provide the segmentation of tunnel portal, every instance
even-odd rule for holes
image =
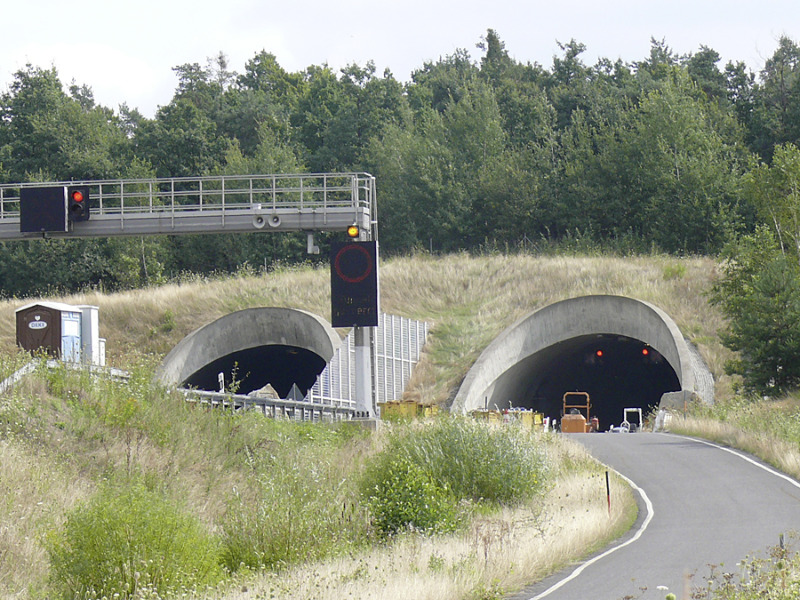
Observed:
[[[282,399],[287,398],[295,385],[304,397],[310,388],[315,384],[317,376],[323,371],[327,363],[321,356],[307,349],[294,346],[270,345],[239,350],[215,360],[189,376],[181,385],[207,391],[219,391],[219,373],[223,374],[226,390],[242,394],[246,394],[264,387],[269,384]]]
[[[594,334],[573,338],[549,346],[521,361],[498,378],[492,395],[494,404],[488,408],[504,409],[514,407],[534,410],[554,419],[561,419],[564,392],[580,391],[589,393],[591,401],[591,415],[598,418],[602,431],[620,423],[623,417],[623,408],[642,408],[645,413],[657,407],[663,393],[680,390],[680,383],[672,367],[657,350],[639,340],[625,336],[601,334]]]
[[[660,309],[646,302],[623,296],[597,295],[568,299],[544,307],[525,317],[500,334],[483,352],[467,374],[451,406],[451,411],[466,413],[474,410],[520,408],[533,409],[555,419],[561,419],[563,394],[567,392],[587,392],[590,396],[593,416],[598,416],[602,431],[623,420],[623,408],[641,408],[645,411],[660,406],[667,397],[696,397],[708,403],[713,402],[713,379],[696,350],[691,349],[672,319]]]
[[[302,310],[283,308],[251,308],[226,315],[194,331],[181,341],[165,358],[159,370],[159,380],[168,385],[187,386],[209,391],[220,390],[219,373],[223,373],[226,390],[235,389],[236,393],[246,394],[270,384],[282,399],[287,397],[295,384],[303,396],[314,385],[316,378],[325,368],[341,344],[339,336],[326,321],[316,315]]]

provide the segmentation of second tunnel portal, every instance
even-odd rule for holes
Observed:
[[[505,331],[488,346],[473,366],[461,386],[452,405],[454,412],[490,409],[526,408],[541,412],[552,418],[561,419],[563,393],[576,391],[589,392],[593,415],[598,417],[602,431],[621,421],[623,408],[642,408],[646,411],[658,407],[664,395],[673,392],[691,392],[709,402],[713,397],[713,390],[701,389],[711,379],[706,367],[691,350],[673,321],[667,314],[651,304],[627,297],[602,295],[569,299],[545,307],[520,320]],[[698,369],[706,371],[698,376]]]

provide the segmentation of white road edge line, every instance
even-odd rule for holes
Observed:
[[[640,494],[647,508],[648,513],[636,534],[625,542],[612,548],[582,564],[567,577],[536,596],[528,600],[539,600],[547,596],[578,576],[589,566],[618,550],[634,542],[639,539],[647,527],[654,514],[652,504],[645,492],[631,480],[615,470],[611,469]],[[677,437],[707,445],[732,454],[747,462],[765,471],[786,481],[800,490],[800,482],[766,465],[761,463],[738,451],[706,440],[673,434]]]
[[[709,441],[691,437],[674,434],[669,434],[677,437],[707,445],[732,454],[744,460],[765,471],[786,481],[795,487],[800,488],[800,482],[787,475],[776,470],[771,467],[759,462],[739,451]]]
[[[647,528],[654,515],[654,510],[651,502],[645,491],[628,478],[615,470],[607,467],[624,480],[634,489],[638,492],[646,506],[647,511],[647,515],[635,535],[626,541],[602,553],[583,563],[579,566],[568,576],[541,593],[528,600],[538,600],[547,596],[561,587],[579,576],[586,568],[616,551],[637,541]]]

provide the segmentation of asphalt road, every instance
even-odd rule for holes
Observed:
[[[737,563],[743,559],[764,556],[779,543],[780,535],[800,531],[800,484],[745,454],[684,437],[657,433],[605,434],[570,434],[573,438],[584,444],[595,457],[631,481],[639,495],[639,516],[633,530],[609,548],[580,565],[575,565],[515,595],[513,600],[619,600],[624,599],[663,600],[670,591],[680,600],[688,599],[687,586],[703,586],[713,564],[722,571],[738,573]]]

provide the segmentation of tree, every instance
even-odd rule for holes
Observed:
[[[760,227],[752,234],[744,236],[725,248],[721,277],[713,284],[711,300],[722,309],[729,320],[729,328],[721,336],[724,344],[738,353],[738,358],[729,362],[726,368],[730,373],[742,376],[744,390],[760,395],[777,396],[800,385],[800,271],[796,262],[782,253],[774,236],[766,227]]]
[[[491,89],[486,83],[476,81],[461,92],[459,100],[448,105],[442,114],[432,107],[417,113],[412,127],[390,126],[382,139],[371,146],[372,160],[381,183],[381,206],[382,240],[384,246],[396,251],[414,246],[449,251],[473,247],[482,241],[489,204],[496,200],[485,195],[498,180],[495,176],[501,171],[507,157],[505,151],[507,143],[498,106]]]
[[[270,124],[262,123],[256,131],[258,143],[254,151],[249,155],[245,155],[241,150],[236,140],[231,144],[225,156],[224,165],[220,170],[223,174],[233,175],[250,174],[272,174],[301,172],[305,170],[300,161],[292,144],[275,133]]]
[[[786,36],[781,36],[776,52],[766,62],[760,74],[760,85],[756,88],[755,112],[752,126],[756,149],[765,160],[769,160],[774,146],[785,142],[800,143],[800,46]]]
[[[489,81],[496,85],[500,82],[504,75],[513,65],[504,44],[500,39],[496,31],[490,28],[486,35],[478,45],[478,48],[485,51],[486,53],[480,62],[480,68],[481,74]]]
[[[666,252],[713,252],[719,250],[738,224],[736,184],[743,166],[738,132],[729,115],[715,104],[692,96],[692,87],[684,73],[674,84],[670,79],[661,83],[660,88],[646,93],[638,105],[628,105],[626,110],[609,118],[601,111],[590,120],[581,112],[576,113],[569,129],[562,134],[559,191],[559,233],[577,230],[601,239],[630,239],[642,249],[650,245]]]
[[[571,40],[568,44],[557,43],[564,54],[563,58],[553,56],[553,65],[550,83],[548,87],[548,93],[551,104],[555,107],[557,115],[557,127],[564,130],[570,123],[573,113],[577,110],[588,110],[589,106],[586,101],[589,97],[589,70],[580,58],[581,54],[585,52],[586,48],[584,44]]]
[[[44,70],[27,65],[26,69],[17,72],[7,94],[1,96],[0,120],[3,124],[0,134],[0,146],[6,147],[8,155],[13,157],[13,163],[8,165],[12,181],[26,181],[30,174],[51,172],[53,158],[58,156],[60,150],[58,136],[59,123],[58,114],[67,101],[55,68]]]
[[[177,97],[168,105],[159,109],[155,120],[146,122],[139,126],[136,132],[135,142],[137,153],[152,164],[158,177],[178,177],[207,175],[223,163],[225,154],[230,146],[230,141],[218,135],[216,124],[189,99]]]
[[[309,67],[306,71],[302,91],[291,117],[291,122],[297,140],[306,151],[305,161],[314,172],[334,171],[341,168],[341,162],[336,155],[351,150],[350,143],[344,148],[329,141],[329,126],[337,114],[350,99],[346,97],[341,85],[333,71],[327,66],[321,67]]]
[[[39,240],[8,242],[0,243],[0,287],[4,294],[21,296],[54,294],[94,287],[108,287],[113,289],[115,285],[106,244],[93,240],[60,240],[47,239]]]
[[[675,53],[666,43],[665,39],[657,40],[651,37],[651,47],[649,56],[646,60],[634,63],[637,72],[642,80],[645,87],[651,87],[651,84],[645,83],[647,80],[656,81],[663,81],[670,78],[678,71],[685,60],[685,57]]]
[[[3,160],[12,181],[85,179],[114,177],[121,173],[130,159],[130,144],[120,121],[111,110],[95,105],[91,91],[88,87],[72,85],[72,97],[65,94],[55,69],[43,70],[29,66],[17,72],[8,92],[0,96],[0,157],[6,156],[9,160]]]
[[[744,177],[743,186],[745,198],[750,201],[764,221],[770,224],[784,254],[788,254],[800,263],[800,151],[793,143],[776,146],[771,167],[763,162],[754,165]]]
[[[445,111],[449,105],[460,100],[469,85],[477,79],[479,72],[467,51],[463,49],[457,49],[454,53],[436,62],[426,62],[422,68],[415,71],[411,74],[412,81],[407,90],[410,106],[416,112],[432,108],[440,113]]]
[[[689,56],[686,62],[686,68],[689,75],[692,79],[700,88],[709,100],[724,101],[727,96],[726,79],[724,74],[720,72],[716,65],[720,60],[720,56],[718,52],[706,46],[701,45],[699,52]]]
[[[636,173],[635,193],[641,203],[640,217],[644,236],[664,250],[671,252],[713,252],[719,250],[736,227],[736,187],[738,175],[744,167],[738,128],[728,121],[730,117],[715,105],[704,100],[694,98],[679,86],[667,85],[660,91],[649,94],[635,113],[632,151],[638,163],[630,166]]]
[[[746,64],[740,61],[735,63],[730,62],[726,65],[725,73],[728,102],[733,106],[734,114],[747,132],[748,142],[752,145],[753,137],[753,119],[755,83],[755,75],[747,69]]]
[[[489,29],[478,47],[486,52],[481,60],[480,75],[489,85],[493,91],[503,122],[503,128],[511,145],[519,149],[535,145],[548,143],[553,140],[556,114],[555,109],[551,104],[544,89],[547,77],[542,69],[536,65],[522,65],[515,62],[510,58],[504,44],[494,30]]]
[[[269,127],[277,136],[288,140],[291,133],[290,116],[295,110],[304,85],[302,74],[286,72],[278,63],[274,55],[262,51],[246,63],[244,74],[236,76],[236,83],[225,92],[224,108],[217,121],[220,131],[232,139],[237,139],[242,152],[246,155],[252,155],[258,146],[262,128]]]
[[[411,117],[401,84],[397,82],[389,71],[385,72],[383,77],[375,77],[375,63],[369,62],[364,69],[354,64],[342,70],[341,82],[346,100],[328,125],[327,145],[335,150],[340,168],[358,170],[363,168],[365,149],[372,138],[379,137],[389,124],[402,124],[408,122]]]
[[[242,89],[264,92],[269,95],[271,101],[287,107],[292,107],[297,99],[303,83],[303,76],[299,73],[289,73],[282,68],[274,55],[263,50],[246,63],[244,73],[237,76],[237,85]]]

